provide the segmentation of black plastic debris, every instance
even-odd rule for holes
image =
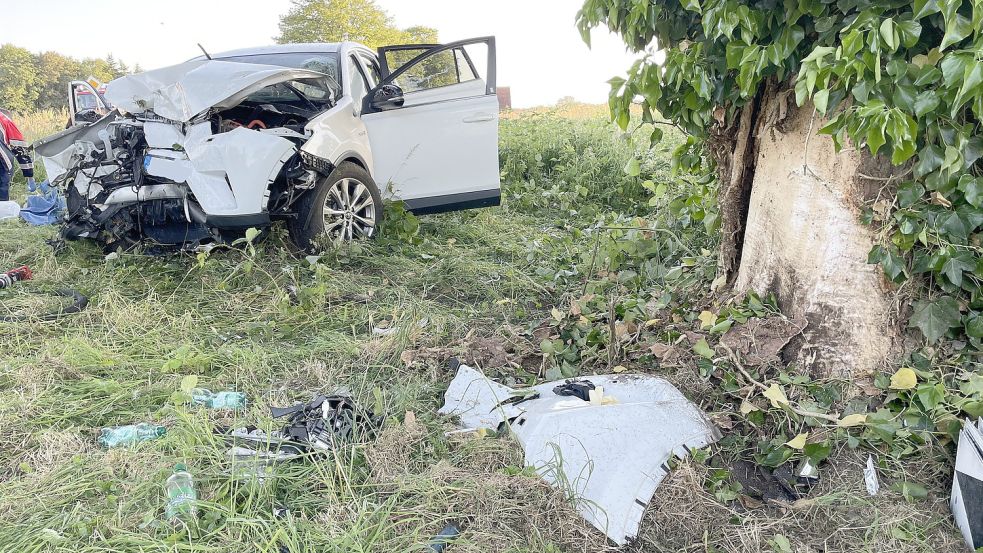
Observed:
[[[431,539],[428,545],[436,553],[443,553],[447,547],[449,545],[459,536],[460,532],[459,528],[454,524],[451,523],[446,525],[438,534]]]
[[[554,387],[553,391],[556,395],[577,397],[585,401],[590,401],[589,392],[595,389],[595,385],[591,382],[587,380],[571,380],[566,380],[564,384]]]
[[[287,417],[287,422],[281,430],[282,438],[318,450],[332,450],[336,443],[348,441],[360,431],[369,432],[376,430],[381,426],[383,418],[357,406],[350,397],[342,395],[322,396],[315,397],[310,403],[281,408],[271,407],[271,415],[275,418]]]

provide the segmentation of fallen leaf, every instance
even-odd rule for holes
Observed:
[[[701,323],[701,329],[712,328],[716,323],[717,315],[709,311],[705,310],[700,313],[699,317],[698,317]]]
[[[417,354],[417,350],[404,350],[400,355],[400,360],[404,365],[409,366],[414,362]]]
[[[616,373],[622,373],[627,371],[628,369],[622,365],[618,365],[613,368],[613,372]]]
[[[748,401],[742,401],[740,406],[739,411],[742,415],[746,416],[752,412],[761,410],[757,406],[752,403]]]
[[[498,305],[504,305],[509,304],[514,302],[515,301],[510,298],[506,298],[498,300],[495,303]]]
[[[917,376],[911,368],[904,367],[899,369],[890,379],[890,389],[897,390],[907,390],[915,388],[917,384]]]
[[[764,397],[770,400],[773,407],[781,407],[790,404],[783,389],[777,384],[773,384],[768,389],[763,392]]]
[[[794,438],[784,444],[792,449],[801,450],[805,447],[807,438],[808,438],[809,434],[808,432],[799,434]]]
[[[551,315],[553,319],[557,321],[561,321],[562,320],[564,316],[562,312],[560,311],[555,307],[554,306],[551,310]]]
[[[730,417],[728,414],[722,413],[711,415],[711,419],[716,426],[722,429],[727,430],[733,429],[734,425],[734,421]]]
[[[660,319],[656,319],[654,318],[646,321],[645,320],[644,326],[648,327],[652,327],[656,325],[660,322]]]
[[[842,418],[837,422],[837,426],[846,428],[847,427],[852,427],[861,425],[866,422],[867,414],[852,414],[846,416]]]
[[[405,414],[403,424],[408,430],[416,429],[417,424],[415,412],[411,411],[406,411]]]
[[[952,208],[952,203],[948,200],[938,191],[934,191],[931,195],[931,203],[947,208]]]
[[[665,356],[672,348],[671,346],[665,344],[659,343],[654,343],[649,346],[649,351],[651,354],[661,358]]]
[[[693,348],[694,352],[703,357],[709,359],[713,357],[714,353],[713,349],[709,345],[706,340],[702,338],[694,344]]]

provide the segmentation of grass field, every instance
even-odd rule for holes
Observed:
[[[522,469],[522,452],[509,438],[444,437],[454,423],[435,415],[451,377],[446,360],[453,355],[515,385],[556,375],[607,373],[619,366],[666,376],[718,419],[737,408],[690,356],[677,363],[661,363],[647,352],[651,343],[679,336],[701,310],[713,271],[713,214],[705,184],[679,181],[668,194],[657,185],[670,182],[669,153],[683,138],[674,134],[650,152],[585,111],[581,118],[540,111],[513,115],[502,122],[503,207],[420,218],[419,230],[398,216],[379,240],[332,249],[313,259],[294,252],[281,230],[257,246],[196,256],[148,257],[130,253],[107,257],[94,244],[72,243],[56,256],[46,242],[56,230],[29,227],[18,221],[0,222],[0,267],[30,264],[37,279],[0,292],[0,314],[43,309],[52,302],[42,292],[72,286],[91,298],[85,312],[53,322],[0,323],[0,551],[402,552],[427,550],[426,541],[449,521],[459,523],[464,534],[447,552],[594,552],[609,547],[575,512],[565,496]],[[822,483],[801,503],[785,507],[749,506],[719,493],[714,460],[752,450],[758,431],[739,425],[714,453],[681,462],[657,493],[633,551],[955,551],[958,542],[944,503],[949,470],[943,449],[930,448],[895,465],[888,479],[917,477],[931,492],[913,503],[890,489],[875,498],[866,497],[860,472],[867,453],[839,446],[824,466]],[[233,479],[215,427],[252,424],[275,429],[268,410],[341,389],[387,418],[383,429],[333,453],[278,466],[274,477],[261,482]],[[201,498],[199,527],[181,532],[163,523],[163,482],[177,461],[190,466]],[[190,376],[209,389],[235,389],[248,393],[249,407],[235,416],[185,407],[181,381]],[[100,427],[143,421],[167,425],[165,438],[130,448],[103,450],[94,443]],[[61,126],[58,115],[38,116],[27,131],[34,138]],[[543,354],[543,338],[572,344]],[[380,337],[371,329],[389,325],[398,332]],[[570,318],[574,301],[583,315]]]

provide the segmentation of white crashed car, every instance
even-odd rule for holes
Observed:
[[[498,126],[494,38],[486,37],[439,45],[400,45],[371,50],[357,43],[283,45],[215,54],[165,68],[122,77],[109,83],[103,96],[114,111],[94,122],[80,122],[35,144],[51,182],[65,190],[69,207],[61,234],[67,239],[92,238],[113,249],[142,242],[191,249],[239,237],[249,227],[262,229],[283,219],[295,244],[310,249],[321,235],[333,241],[373,236],[382,218],[385,201],[400,200],[415,214],[499,205]]]

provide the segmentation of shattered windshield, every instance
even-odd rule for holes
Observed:
[[[336,82],[340,82],[340,63],[337,53],[304,53],[294,52],[292,53],[271,53],[225,57],[220,59],[226,61],[270,65],[315,71],[326,74]]]
[[[299,96],[302,102],[310,101],[316,104],[329,103],[340,97],[342,93],[339,81],[339,59],[337,53],[270,53],[266,54],[245,55],[220,58],[224,61],[270,65],[317,71],[328,76],[323,79],[309,79],[297,80],[264,89],[248,97],[246,102],[288,102],[297,101]]]

